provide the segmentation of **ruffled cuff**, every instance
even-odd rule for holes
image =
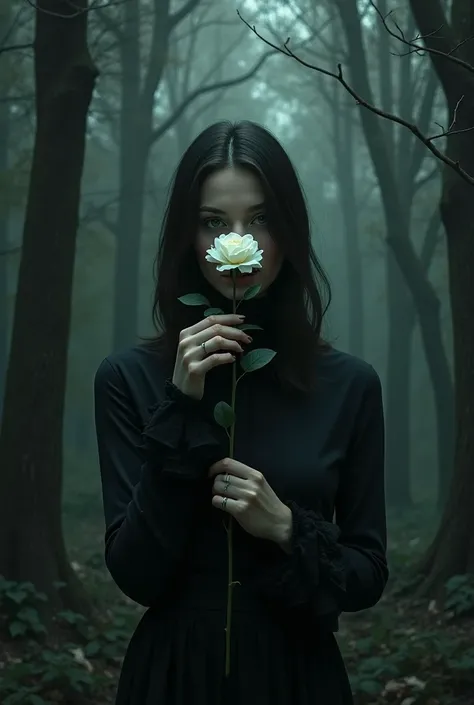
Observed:
[[[197,479],[203,477],[203,473],[215,462],[226,455],[215,432],[215,423],[204,402],[196,400],[184,394],[170,381],[165,382],[165,396],[163,400],[149,409],[150,417],[142,433],[142,449],[145,454],[159,452],[163,460],[162,472],[186,479]]]
[[[293,522],[291,541],[291,553],[287,554],[274,544],[271,549],[270,561],[265,567],[257,582],[257,586],[269,599],[282,603],[291,608],[307,606],[318,612],[327,612],[331,604],[331,611],[337,611],[336,602],[331,596],[344,595],[346,587],[345,573],[341,550],[338,541],[341,531],[334,523],[326,521],[318,512],[302,508],[294,502],[286,502],[292,512]],[[317,606],[318,596],[324,597],[325,605]]]

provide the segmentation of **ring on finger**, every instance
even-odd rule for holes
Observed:
[[[201,343],[201,347],[203,351],[205,356],[209,355],[208,354],[206,348],[206,342],[208,341],[205,341]]]
[[[228,488],[230,485],[230,476],[227,474],[224,478],[224,493],[227,492]]]

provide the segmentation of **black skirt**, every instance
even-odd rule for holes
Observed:
[[[265,611],[253,609],[234,610],[232,625],[231,667],[229,676],[225,678],[225,610],[199,607],[147,610],[133,636],[124,661],[115,705],[352,705],[353,701],[346,671],[334,634],[330,632],[320,633],[298,619],[289,620],[279,618]]]

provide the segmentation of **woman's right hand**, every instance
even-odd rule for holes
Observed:
[[[177,387],[185,394],[198,400],[202,399],[204,392],[205,374],[214,367],[235,362],[236,354],[245,352],[241,344],[249,344],[252,340],[244,331],[232,326],[236,326],[243,323],[244,316],[230,315],[213,315],[208,317],[191,327],[180,332],[179,341],[172,382]]]

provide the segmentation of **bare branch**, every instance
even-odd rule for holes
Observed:
[[[33,48],[33,44],[31,42],[29,43],[6,46],[0,47],[0,54],[6,53],[8,52]]]
[[[276,51],[291,58],[303,66],[324,75],[332,78],[339,82],[349,94],[353,97],[357,104],[365,108],[378,116],[396,123],[406,128],[431,151],[434,156],[451,168],[468,183],[474,186],[474,177],[462,168],[459,162],[452,159],[442,152],[433,144],[433,140],[442,137],[447,137],[454,133],[448,130],[430,137],[423,134],[419,129],[417,125],[406,120],[397,115],[383,110],[369,103],[360,96],[345,79],[341,63],[337,65],[338,72],[336,73],[319,66],[309,63],[297,55],[289,48],[290,38],[285,41],[282,48],[277,46],[265,38],[241,16],[238,10],[238,15],[247,27],[262,41]],[[463,129],[455,132],[463,132]]]
[[[474,36],[469,37],[459,42],[448,52],[430,47],[425,44],[419,44],[418,41],[424,41],[429,38],[435,38],[443,26],[426,35],[419,34],[412,40],[406,38],[402,28],[398,25],[393,16],[393,10],[389,12],[386,16],[383,15],[373,0],[369,0],[371,5],[381,20],[388,34],[410,48],[412,50],[397,55],[402,56],[413,53],[421,54],[428,53],[444,58],[464,68],[469,72],[474,74],[474,66],[468,62],[452,55],[466,43],[473,40]],[[391,29],[388,23],[388,18],[391,19],[397,30],[397,33]]]
[[[97,14],[107,31],[111,32],[120,42],[123,38],[123,31],[118,20],[111,17],[110,13],[104,12],[102,7],[96,9]]]
[[[262,55],[257,63],[246,73],[241,76],[205,86],[200,87],[191,92],[182,102],[175,111],[154,130],[153,130],[150,141],[150,145],[159,139],[179,118],[187,108],[200,96],[224,88],[226,88],[241,84],[253,77],[268,58],[276,54],[275,50]]]
[[[239,20],[226,20],[217,18],[211,20],[202,22],[200,21],[194,26],[182,33],[181,32],[178,36],[175,32],[174,37],[175,41],[180,42],[201,31],[213,27],[235,27],[239,26]]]
[[[118,196],[116,195],[108,201],[98,206],[92,206],[85,211],[80,221],[80,226],[86,226],[91,223],[98,222],[107,229],[114,235],[116,235],[116,223],[108,219],[108,209],[112,206],[116,205],[118,201]]]
[[[135,0],[110,0],[99,4],[99,0],[92,0],[89,6],[85,8],[78,6],[69,0],[65,0],[65,4],[71,8],[71,12],[65,13],[65,14],[45,9],[32,0],[25,0],[25,2],[37,11],[42,12],[47,15],[62,19],[73,19],[81,15],[89,12],[93,10],[99,10],[108,7],[123,4],[124,2],[137,1]]]
[[[177,25],[187,17],[193,10],[197,8],[201,0],[188,0],[182,8],[178,10],[173,14],[169,18],[169,25],[170,30],[174,29]]]

